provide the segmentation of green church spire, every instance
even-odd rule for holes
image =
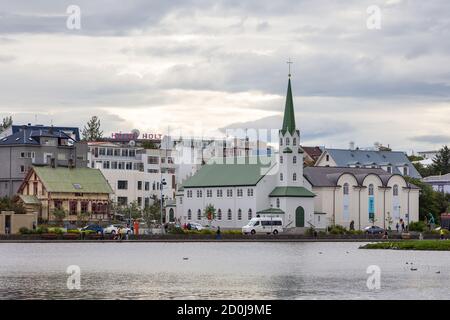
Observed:
[[[283,135],[287,132],[289,132],[292,136],[296,130],[295,120],[295,116],[293,102],[291,86],[290,73],[289,75],[288,87],[287,92],[286,101],[284,113],[283,124],[282,129],[281,131]]]

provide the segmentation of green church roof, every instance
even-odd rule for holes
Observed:
[[[288,88],[287,92],[285,108],[284,113],[283,124],[281,132],[284,134],[288,131],[292,136],[296,130],[295,120],[295,116],[293,102],[290,77],[288,83]]]
[[[257,214],[284,214],[286,213],[282,210],[278,208],[267,208],[269,209],[265,209],[257,212]]]
[[[59,167],[55,168],[47,167],[32,167],[44,185],[48,192],[80,193],[104,193],[111,194],[113,191],[108,182],[101,172],[100,170],[87,168],[73,168]]]
[[[269,195],[269,197],[314,197],[315,195],[314,193],[303,187],[276,187]]]
[[[183,188],[214,187],[239,186],[255,186],[264,176],[273,164],[264,164],[260,163],[250,164],[223,164],[212,163],[202,166],[198,172],[183,183]]]

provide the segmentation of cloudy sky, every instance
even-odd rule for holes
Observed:
[[[52,0],[29,1],[21,0],[0,0],[0,117],[12,115],[16,123],[34,123],[81,126],[93,115],[100,116],[105,134],[137,128],[142,132],[156,132],[189,135],[218,135],[227,128],[280,128],[287,83],[287,58],[292,58],[292,81],[297,122],[304,145],[324,145],[330,147],[347,147],[350,140],[362,147],[370,146],[376,141],[403,151],[433,149],[450,142],[450,0],[388,0],[355,1],[313,0],[270,1],[260,0],[182,0],[166,1],[136,0],[132,1]],[[67,28],[67,7],[77,5],[81,10],[81,30]],[[375,4],[381,9],[381,29],[368,29],[366,23],[369,15],[366,8]]]

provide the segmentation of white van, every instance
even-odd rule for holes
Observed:
[[[252,218],[242,229],[243,234],[252,234],[261,233],[272,234],[270,233],[277,234],[283,231],[283,223],[281,218],[263,217],[258,217],[256,218]]]

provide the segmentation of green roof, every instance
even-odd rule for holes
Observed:
[[[265,209],[257,212],[257,214],[282,214],[286,213],[282,210],[278,208],[267,208],[269,209]]]
[[[288,86],[285,108],[284,113],[283,124],[281,132],[284,134],[288,131],[292,136],[296,130],[295,119],[295,115],[294,110],[293,101],[290,78],[289,77]]]
[[[255,164],[219,164],[207,164],[201,167],[199,171],[183,183],[183,188],[214,187],[239,186],[254,186],[263,178],[272,165],[263,164],[259,163]]]
[[[283,149],[283,153],[292,153],[293,152],[292,149],[291,149],[288,147],[287,147]]]
[[[44,185],[48,192],[86,193],[106,193],[111,194],[113,191],[108,182],[103,175],[100,170],[87,168],[67,168],[59,167],[55,168],[47,167],[32,167]]]
[[[40,205],[41,203],[37,197],[36,196],[28,195],[21,195],[20,193],[19,197],[25,204]]]
[[[269,195],[269,197],[313,197],[316,195],[304,187],[276,187]]]

